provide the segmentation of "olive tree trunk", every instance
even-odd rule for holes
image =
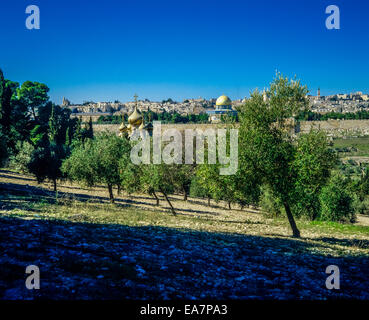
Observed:
[[[156,201],[156,206],[159,206],[159,199],[156,194],[155,191],[152,191],[152,195],[153,195]]]
[[[298,229],[291,211],[289,204],[286,202],[284,202],[284,206],[287,216],[289,223],[291,227],[293,233],[293,237],[298,238],[300,238],[300,233],[299,229]]]
[[[175,216],[176,216],[176,213],[173,206],[172,205],[166,193],[167,192],[164,192],[161,188],[160,190],[162,194],[163,194],[171,209],[172,214]]]
[[[114,201],[113,188],[111,184],[108,184],[109,198],[110,202],[113,203],[114,203]]]

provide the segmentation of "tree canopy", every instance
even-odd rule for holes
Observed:
[[[240,166],[245,170],[253,173],[255,183],[264,184],[268,186],[275,197],[279,198],[284,207],[294,237],[300,237],[300,232],[295,221],[292,209],[299,201],[302,189],[304,193],[309,187],[312,192],[318,192],[328,175],[327,171],[332,165],[327,147],[326,139],[322,136],[312,133],[306,137],[301,137],[300,143],[296,143],[296,138],[294,134],[294,115],[308,108],[308,101],[306,97],[308,89],[295,79],[290,80],[278,73],[267,92],[265,96],[258,91],[254,91],[250,98],[240,110]],[[311,149],[310,142],[314,144],[314,153],[308,153]],[[308,176],[311,172],[313,179],[309,180]],[[325,164],[323,160],[329,160]]]

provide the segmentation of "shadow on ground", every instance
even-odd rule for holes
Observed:
[[[55,192],[45,189],[40,186],[39,187],[21,184],[0,182],[0,195],[3,194],[11,193],[18,196],[33,197],[41,196],[45,198],[48,203],[56,203],[56,197],[63,199],[72,199],[73,198],[82,202],[98,202],[96,203],[110,202],[108,197],[70,192],[72,193],[58,191],[57,194]],[[150,205],[150,211],[160,211],[165,210],[169,212],[171,211],[165,200],[161,199],[161,206],[155,206],[150,203],[139,200],[147,200],[152,198],[141,196],[135,196],[135,200],[128,196],[125,200],[120,197],[116,197],[114,202],[117,206],[121,206],[125,208],[132,207],[143,209],[142,205]],[[176,214],[187,213],[195,213],[202,214],[217,215],[217,212],[205,210],[198,210],[179,208],[175,208]],[[172,200],[171,197],[168,198]]]
[[[5,299],[342,299],[369,299],[368,256],[331,256],[334,245],[368,248],[368,240],[360,240],[327,238],[298,240],[286,237],[267,237],[236,234],[214,233],[154,226],[135,227],[113,224],[98,224],[52,220],[38,220],[30,217],[0,217],[0,298]],[[38,187],[0,183],[0,193],[31,202],[41,200],[55,203],[55,194]],[[25,268],[29,265],[38,265],[41,273],[41,289],[29,291],[25,287]],[[341,290],[326,290],[325,282],[328,276],[325,272],[328,265],[336,265],[340,267]],[[75,197],[81,201],[107,201],[107,198],[79,194]],[[19,206],[0,199],[0,208],[10,209]],[[129,206],[129,201],[120,201],[118,205]],[[60,192],[59,197],[71,195]]]
[[[326,246],[301,240],[202,232],[161,227],[131,227],[127,226],[68,222],[64,221],[11,218],[2,217],[0,221],[0,298],[5,299],[199,299],[319,299],[333,298],[369,299],[369,279],[367,275],[368,257],[333,257],[315,253]],[[29,291],[25,287],[25,269],[27,265],[38,265],[41,273],[41,289]],[[332,291],[325,288],[326,277],[325,270],[328,265],[338,265],[341,273],[341,289]]]

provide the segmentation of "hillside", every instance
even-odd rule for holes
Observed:
[[[303,238],[298,240],[290,238],[288,225],[285,219],[269,219],[256,210],[226,210],[223,203],[213,204],[209,209],[205,200],[191,198],[185,203],[179,195],[171,197],[179,215],[172,217],[166,203],[162,200],[159,207],[153,206],[154,200],[145,195],[119,196],[115,205],[107,203],[106,192],[103,188],[86,189],[64,183],[56,197],[47,184],[37,185],[33,178],[6,171],[0,171],[0,243],[2,254],[0,268],[0,297],[8,299],[29,299],[40,298],[63,299],[140,299],[203,298],[224,299],[228,298],[285,299],[369,298],[369,279],[366,272],[369,261],[369,230],[367,218],[362,216],[356,225],[344,225],[333,223],[298,221]],[[31,264],[39,265],[41,272],[41,290],[28,291],[24,286],[25,267]],[[333,291],[325,289],[325,267],[333,264],[339,266],[341,274],[341,290]]]

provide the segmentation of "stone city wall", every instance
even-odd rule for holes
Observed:
[[[326,121],[302,121],[300,124],[300,132],[308,132],[312,129],[325,130],[329,136],[339,137],[344,136],[360,136],[369,135],[369,120],[330,120]],[[181,131],[188,129],[198,129],[205,130],[208,128],[220,128],[225,126],[221,124],[208,124],[162,124],[162,130],[170,128],[175,128]],[[119,133],[119,124],[94,124],[94,128],[95,132],[100,132],[106,130],[110,132],[114,132]]]

